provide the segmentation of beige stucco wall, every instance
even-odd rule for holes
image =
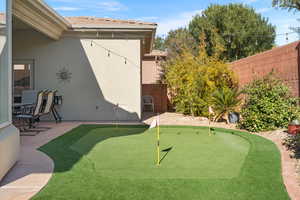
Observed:
[[[20,148],[20,142],[19,131],[12,125],[0,129],[0,180],[3,178],[8,171],[15,163],[18,160]]]
[[[69,37],[64,37],[58,41],[51,40],[40,34],[34,31],[17,31],[13,37],[13,58],[18,60],[23,59],[33,59],[35,64],[34,69],[34,81],[35,89],[39,90],[44,89],[57,89],[63,97],[63,104],[58,108],[64,120],[89,120],[87,121],[110,120],[139,120],[141,115],[141,101],[140,52],[140,40],[92,40],[97,43],[122,55],[128,58],[126,65],[124,59],[117,56],[112,53],[108,57],[108,52],[94,44],[91,47],[91,41],[83,38]],[[64,83],[58,80],[57,74],[62,68],[66,68],[72,74],[70,81]],[[115,115],[114,108],[116,104],[121,105],[117,116]]]
[[[157,61],[156,62],[155,57],[145,57],[142,62],[142,83],[145,84],[154,84],[158,83],[161,79],[161,77],[160,77],[162,72],[160,71],[162,70],[161,65],[161,61]]]

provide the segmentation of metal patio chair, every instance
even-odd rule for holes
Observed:
[[[29,129],[34,128],[34,124],[39,117],[41,116],[41,112],[43,104],[43,100],[45,93],[45,91],[39,91],[37,95],[36,102],[34,106],[31,105],[27,107],[28,106],[23,106],[22,111],[23,109],[22,114],[16,115],[16,118],[20,120],[18,121],[23,121],[23,127],[19,129],[21,129],[21,131],[25,131]],[[26,126],[28,126],[28,129],[26,129]]]
[[[151,112],[152,112],[156,111],[154,109],[154,104],[153,97],[149,95],[146,95],[142,97],[143,109],[143,111],[147,111],[149,112],[149,110],[147,108],[147,107],[150,108]]]

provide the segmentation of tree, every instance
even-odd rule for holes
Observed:
[[[159,36],[158,35],[155,39],[154,44],[154,49],[164,51],[166,50],[165,43],[165,39],[163,37]]]
[[[294,10],[300,11],[300,1],[298,0],[273,0],[273,5],[274,7],[278,7],[283,9]]]
[[[275,27],[269,23],[267,19],[256,13],[254,9],[242,4],[229,4],[227,5],[211,5],[200,15],[196,15],[189,24],[189,30],[194,39],[199,42],[199,37],[202,33],[205,34],[206,40],[206,50],[208,55],[212,55],[215,51],[214,47],[216,42],[222,44],[225,50],[222,54],[220,58],[230,61],[242,58],[270,49],[275,45]]]
[[[176,57],[166,62],[165,69],[165,80],[168,85],[171,94],[171,98],[177,112],[185,114],[190,114],[194,116],[208,116],[208,107],[211,101],[213,92],[218,88],[226,87],[230,88],[234,88],[237,86],[237,82],[233,72],[230,69],[226,63],[218,59],[219,56],[216,52],[213,56],[208,56],[205,50],[204,37],[201,37],[199,49],[199,53],[195,55],[188,50],[181,49],[182,53]],[[217,46],[216,49],[220,49]]]
[[[186,28],[178,28],[180,29],[172,30],[171,30],[165,40],[165,47],[167,48],[168,54],[168,59],[172,59],[183,53],[183,51],[188,51],[192,53],[193,54],[195,54],[197,50],[197,43],[189,32]]]

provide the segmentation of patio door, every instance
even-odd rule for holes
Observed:
[[[24,61],[19,60],[17,61],[13,61],[13,97],[14,103],[21,103],[22,99],[21,98],[22,96],[22,92],[25,90],[33,90],[34,88],[34,61],[32,60],[22,60]]]

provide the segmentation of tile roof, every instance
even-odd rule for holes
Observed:
[[[145,22],[133,20],[124,20],[107,18],[89,17],[83,16],[79,16],[81,17],[65,17],[65,19],[71,23],[72,27],[78,28],[93,27],[98,27],[105,26],[103,27],[112,26],[131,26],[135,27],[148,25],[149,26],[157,26],[157,24],[155,23],[149,22]]]
[[[168,53],[166,51],[156,50],[152,50],[152,52],[148,54],[145,54],[146,57],[156,56],[167,57]]]

